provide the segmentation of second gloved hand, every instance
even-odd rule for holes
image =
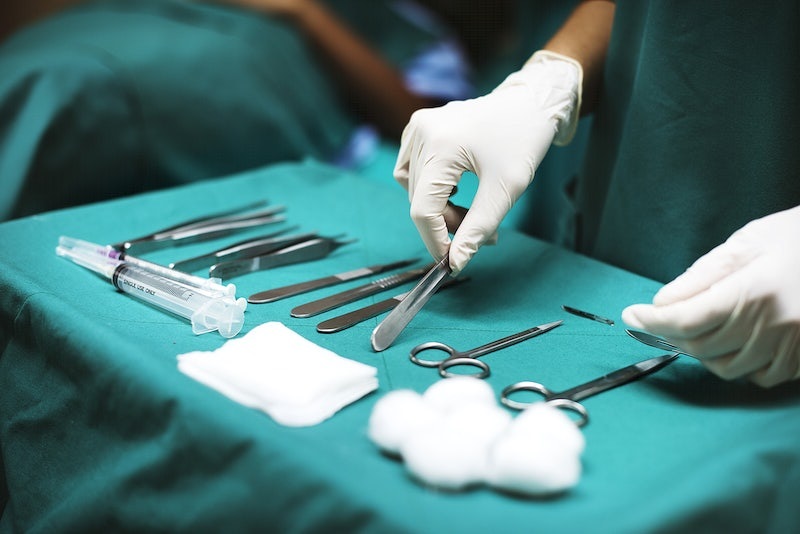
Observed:
[[[394,176],[408,191],[412,218],[428,250],[437,261],[448,254],[454,275],[463,269],[480,246],[491,239],[505,216],[530,183],[538,166],[552,143],[567,144],[574,134],[580,103],[582,69],[576,61],[548,51],[535,53],[523,69],[511,75],[490,94],[476,99],[449,103],[441,108],[418,110],[412,117],[403,134]],[[450,243],[447,223],[459,218],[448,199],[465,171],[473,171],[480,179],[476,197]]]
[[[699,259],[686,272],[664,287],[656,294],[652,305],[637,304],[624,310],[622,318],[629,325],[663,337],[701,360],[708,369],[726,379],[745,377],[762,386],[768,387],[800,377],[800,206],[750,222],[733,234],[726,242]]]

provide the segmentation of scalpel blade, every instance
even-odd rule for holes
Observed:
[[[300,283],[285,286],[256,293],[248,297],[248,302],[254,304],[268,303],[314,290],[365,277],[374,274],[379,274],[391,270],[401,268],[416,262],[419,258],[413,258],[384,264],[380,264],[353,270]]]
[[[361,286],[332,295],[321,299],[298,306],[291,310],[290,316],[301,318],[310,317],[372,295],[420,278],[430,269],[430,265],[425,267],[411,270],[379,279]]]
[[[645,332],[627,329],[626,333],[638,341],[652,347],[690,356],[697,358],[697,357],[674,345],[661,338]]]
[[[449,258],[445,257],[428,272],[403,300],[373,331],[371,337],[371,343],[374,350],[378,352],[387,349],[402,331],[448,277],[450,273]]]
[[[610,319],[566,305],[562,305],[563,310],[574,315],[606,324],[610,326],[614,326],[614,321]]]

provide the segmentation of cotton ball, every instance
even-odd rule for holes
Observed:
[[[400,451],[408,469],[416,478],[429,485],[448,490],[456,490],[485,481],[487,460],[490,446],[500,434],[506,430],[511,420],[510,414],[497,405],[478,404],[473,402],[458,406],[444,416],[436,428],[429,427],[419,431],[402,445]]]
[[[479,462],[475,461],[475,449],[469,447],[463,436],[443,425],[429,427],[411,436],[403,443],[401,452],[408,470],[414,477],[427,485],[442,489],[456,491],[484,481],[485,472],[486,448],[482,448],[483,455],[479,455]]]
[[[441,415],[437,411],[424,401],[422,396],[413,390],[395,390],[383,396],[374,406],[368,424],[368,436],[376,445],[386,452],[393,454],[399,454],[402,443],[410,436],[414,435],[421,429],[436,425],[440,421]]]
[[[581,473],[580,456],[551,442],[527,439],[523,434],[514,435],[509,432],[501,436],[490,448],[487,465],[487,482],[494,487],[509,492],[537,496],[544,496],[562,492],[578,484]]]
[[[493,389],[483,380],[474,377],[462,376],[457,376],[451,378],[441,379],[429,387],[423,395],[424,400],[432,406],[445,413],[469,404],[479,404],[491,406],[497,406]]]
[[[511,423],[490,448],[487,467],[487,481],[493,486],[507,491],[532,495],[546,495],[561,492],[577,484],[581,474],[580,456],[585,448],[585,438],[575,423],[560,409],[545,403],[536,403],[522,411]]]
[[[488,405],[473,403],[468,403],[454,409],[445,416],[442,421],[442,425],[458,433],[466,440],[476,441],[488,444],[498,437],[502,432],[506,430],[512,421],[512,416],[498,405]]]
[[[538,442],[542,441],[554,444],[575,455],[581,455],[585,448],[585,437],[572,419],[562,410],[546,403],[542,402],[533,404],[521,412],[514,420],[508,430],[513,435],[523,437],[529,441]]]

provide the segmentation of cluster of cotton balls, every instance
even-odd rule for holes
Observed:
[[[401,457],[412,476],[424,484],[440,489],[455,491],[482,484],[511,493],[533,496],[544,496],[564,492],[578,483],[581,473],[581,455],[585,447],[584,436],[572,419],[557,408],[541,403],[532,404],[515,417],[497,403],[493,390],[485,381],[471,377],[454,377],[437,381],[422,394],[406,389],[393,390],[378,400],[370,416],[368,436],[385,453]]]

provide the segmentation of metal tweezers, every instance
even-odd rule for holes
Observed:
[[[260,237],[249,239],[232,244],[212,252],[178,261],[170,264],[169,268],[186,272],[193,272],[204,268],[208,268],[215,264],[235,260],[250,258],[271,253],[295,244],[301,243],[319,237],[316,232],[298,234],[282,235],[291,230],[295,230],[298,226],[292,226]]]
[[[209,268],[209,277],[215,277],[223,279],[229,279],[235,276],[292,264],[321,259],[340,247],[356,241],[356,240],[339,241],[340,236],[334,237],[316,237],[264,254],[216,263]]]
[[[286,218],[276,215],[286,210],[282,205],[258,210],[268,203],[264,200],[180,223],[144,236],[112,245],[117,251],[143,253],[183,244],[223,237],[241,230],[274,223],[283,222]]]

